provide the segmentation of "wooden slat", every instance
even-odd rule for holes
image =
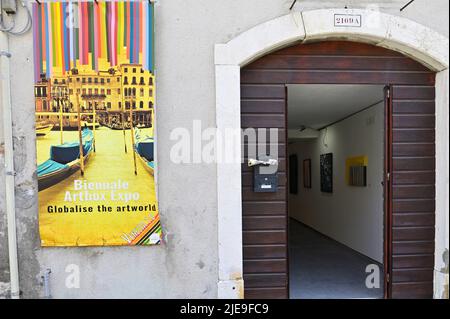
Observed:
[[[416,184],[435,184],[435,171],[400,171],[393,173],[393,185],[404,185],[409,184],[407,185]]]
[[[394,115],[393,118],[393,127],[396,128],[434,128],[435,126],[435,116],[433,115]]]
[[[400,100],[435,100],[435,90],[434,86],[402,86],[396,85],[393,94],[394,99],[394,103]]]
[[[256,84],[271,84],[275,83],[298,84],[338,84],[342,83],[353,84],[377,84],[386,83],[413,84],[434,85],[435,77],[433,73],[423,72],[389,72],[357,71],[344,71],[334,72],[330,71],[300,70],[244,70],[241,73],[241,80],[243,83]]]
[[[429,281],[425,282],[416,283],[418,282],[397,283],[393,283],[392,288],[392,298],[407,299],[416,299],[431,298],[433,294],[433,281]]]
[[[285,155],[287,150],[286,148],[286,144],[280,144],[276,143],[268,144],[252,144],[244,143],[244,150],[242,155],[244,159],[244,163],[242,164],[247,164],[248,154],[249,152],[253,153],[252,157],[255,157],[257,153],[258,154],[260,153],[264,154],[268,154],[272,156],[277,158],[286,156]]]
[[[299,70],[368,70],[407,71],[428,71],[426,67],[417,62],[405,57],[379,56],[370,57],[358,56],[354,56],[350,60],[348,56],[336,56],[332,59],[328,56],[313,56],[309,55],[305,56],[293,55],[270,55],[257,60],[245,68],[248,69],[276,69]]]
[[[241,127],[244,128],[252,127],[253,128],[285,128],[285,114],[242,114],[241,119]]]
[[[287,258],[287,247],[285,243],[280,245],[244,245],[243,251],[244,255],[247,259],[268,258]]]
[[[432,269],[395,269],[393,272],[392,276],[392,280],[394,283],[405,282],[417,282],[432,281],[433,279],[433,274]]]
[[[284,113],[285,104],[285,100],[241,100],[241,112],[245,114],[256,113],[260,114],[269,113]]]
[[[393,186],[393,199],[412,199],[435,198],[435,185],[424,185],[426,186],[421,185],[417,186],[418,185],[409,186],[411,185],[404,186],[406,185]]]
[[[393,161],[393,167],[394,171],[401,171],[408,170],[406,171],[417,170],[434,170],[435,168],[435,158],[433,157],[423,157],[425,158],[417,157],[414,157],[410,158],[394,158]]]
[[[415,227],[393,227],[392,233],[394,241],[414,241],[429,240],[433,240],[435,234],[434,230],[434,226],[430,227],[416,227],[418,225],[414,225]]]
[[[413,142],[417,143],[428,142],[435,142],[435,132],[434,128],[432,129],[393,129],[393,143],[402,142]]]
[[[393,213],[399,213],[404,212],[408,213],[419,212],[434,212],[435,210],[435,200],[433,199],[423,199],[419,200],[415,199],[396,199],[398,200],[393,200]]]
[[[362,43],[342,41],[327,41],[323,42],[310,43],[303,45],[294,45],[272,53],[274,55],[315,55],[338,56],[344,55],[347,56],[395,56],[402,57],[403,55],[397,52],[380,47]]]
[[[283,126],[283,128],[266,128],[265,131],[261,129],[256,130],[252,128],[243,129],[241,137],[242,136],[244,143],[255,143],[260,143],[263,138],[265,143],[278,137],[277,143],[284,144],[286,143],[285,138],[286,140],[286,131]],[[271,137],[271,134],[278,135]],[[254,139],[256,134],[256,140]]]
[[[435,214],[433,213],[402,213],[400,214],[393,214],[393,225],[394,227],[403,226],[434,226],[435,222]]]
[[[279,273],[282,272],[286,273],[287,269],[287,259],[265,259],[245,260],[244,258],[243,267],[244,273],[250,274],[251,273],[268,273],[275,272]]]
[[[251,99],[249,98],[257,99],[261,99],[265,98],[272,99],[285,99],[285,86],[281,84],[276,85],[267,85],[263,86],[259,85],[241,85],[241,99]]]
[[[400,144],[394,142],[392,151],[394,157],[404,156],[408,157],[421,156],[435,156],[435,143],[404,143]]]
[[[288,298],[288,293],[287,288],[285,285],[284,287],[272,288],[248,288],[244,289],[244,295],[246,299],[284,299]]]
[[[244,276],[244,282],[245,288],[268,287],[283,287],[287,285],[287,273],[267,273],[265,274],[248,274]]]
[[[257,245],[268,244],[286,244],[286,231],[282,230],[275,231],[243,231],[243,245],[254,245],[259,244]],[[246,258],[246,256],[243,257]]]
[[[431,253],[430,255],[394,255],[393,258],[393,269],[406,268],[432,268],[434,264],[434,257]]]
[[[285,216],[286,209],[287,209],[285,201],[275,201],[271,202],[267,201],[243,201],[243,216],[247,216],[254,215],[252,216],[271,215],[280,215]]]
[[[392,246],[393,248],[393,255],[398,255],[421,254],[429,254],[429,255],[434,253],[434,240],[432,241],[414,241],[404,242],[406,241],[396,242],[394,241]]]
[[[435,115],[435,104],[434,100],[429,100],[425,101],[419,100],[398,100],[393,103],[393,114],[430,114]]]
[[[284,201],[286,198],[286,191],[285,187],[279,187],[277,192],[271,193],[262,193],[254,192],[252,187],[247,186],[242,188],[242,200],[245,201],[262,201],[266,200],[275,201]]]
[[[287,226],[286,216],[243,216],[243,230],[286,230]]]

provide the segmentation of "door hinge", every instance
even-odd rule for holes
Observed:
[[[386,92],[387,98],[390,98],[390,89],[389,88],[385,91],[388,91]]]
[[[386,181],[388,181],[389,183],[390,179],[390,174],[388,171],[386,174]]]
[[[390,283],[390,273],[387,273],[386,276],[386,282],[389,283]]]

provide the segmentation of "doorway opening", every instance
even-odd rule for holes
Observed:
[[[385,158],[384,202],[386,214],[384,248],[384,298],[431,298],[433,294],[433,281],[435,226],[435,158],[435,92],[436,74],[425,66],[397,52],[367,44],[342,41],[326,41],[297,44],[271,53],[247,65],[240,70],[241,128],[269,128],[278,130],[278,142],[262,143],[267,151],[267,146],[278,146],[278,162],[276,179],[277,187],[270,192],[254,192],[255,171],[247,165],[241,166],[242,232],[242,256],[244,291],[245,298],[253,299],[268,298],[289,298],[292,282],[289,270],[291,256],[288,252],[288,206],[289,202],[288,155],[288,90],[291,85],[353,85],[352,97],[367,85],[379,85],[379,93],[385,85],[389,85],[385,122]],[[372,169],[373,157],[362,153],[350,155],[352,167],[367,155],[367,170]],[[333,170],[346,164],[347,158],[337,160],[335,155],[324,157],[324,161],[333,163]],[[338,177],[333,176],[332,193],[320,192],[334,198],[340,189],[337,185]],[[320,177],[311,176],[312,188],[320,186]],[[306,123],[299,123],[294,129],[308,132]],[[328,126],[326,144],[331,145],[332,130]],[[320,160],[320,153],[318,159],[311,159],[311,173]],[[336,102],[344,97],[342,92],[335,95]],[[331,221],[338,219],[330,212],[327,217]],[[308,87],[307,95],[312,95],[312,87]],[[351,233],[362,231],[354,226]],[[347,139],[355,140],[356,132]],[[326,93],[322,88],[318,98]],[[323,115],[328,114],[318,107]],[[354,196],[349,201],[359,198]],[[300,171],[300,162],[297,167]]]
[[[383,298],[386,294],[384,289],[386,238],[385,189],[386,150],[387,136],[386,132],[387,92],[385,86],[375,85],[297,84],[287,85],[288,169],[288,200],[289,292],[290,298],[310,299],[373,298]]]

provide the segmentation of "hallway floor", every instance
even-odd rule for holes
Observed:
[[[289,225],[290,290],[290,299],[333,299],[356,298],[383,298],[383,284],[381,283],[379,288],[367,289],[365,283],[367,275],[365,271],[367,264],[375,264],[373,260],[356,252],[340,243],[329,238],[299,222],[291,218]],[[376,263],[380,268],[380,277],[384,272],[381,264]]]

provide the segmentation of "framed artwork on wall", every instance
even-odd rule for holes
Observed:
[[[320,178],[321,192],[330,193],[334,192],[333,191],[333,154],[331,153],[327,153],[325,154],[321,154],[320,157]]]
[[[363,155],[361,156],[350,157],[346,159],[346,181],[347,185],[352,186],[367,187],[367,174],[368,160],[368,156]]]
[[[349,185],[352,186],[366,187],[367,185],[367,166],[363,166],[360,165],[356,166],[351,166],[350,168],[349,177],[349,181],[350,181]]]
[[[311,159],[305,159],[303,162],[303,184],[304,188],[311,188]]]
[[[298,192],[298,162],[297,155],[293,154],[289,156],[289,192],[292,194],[297,194]]]

